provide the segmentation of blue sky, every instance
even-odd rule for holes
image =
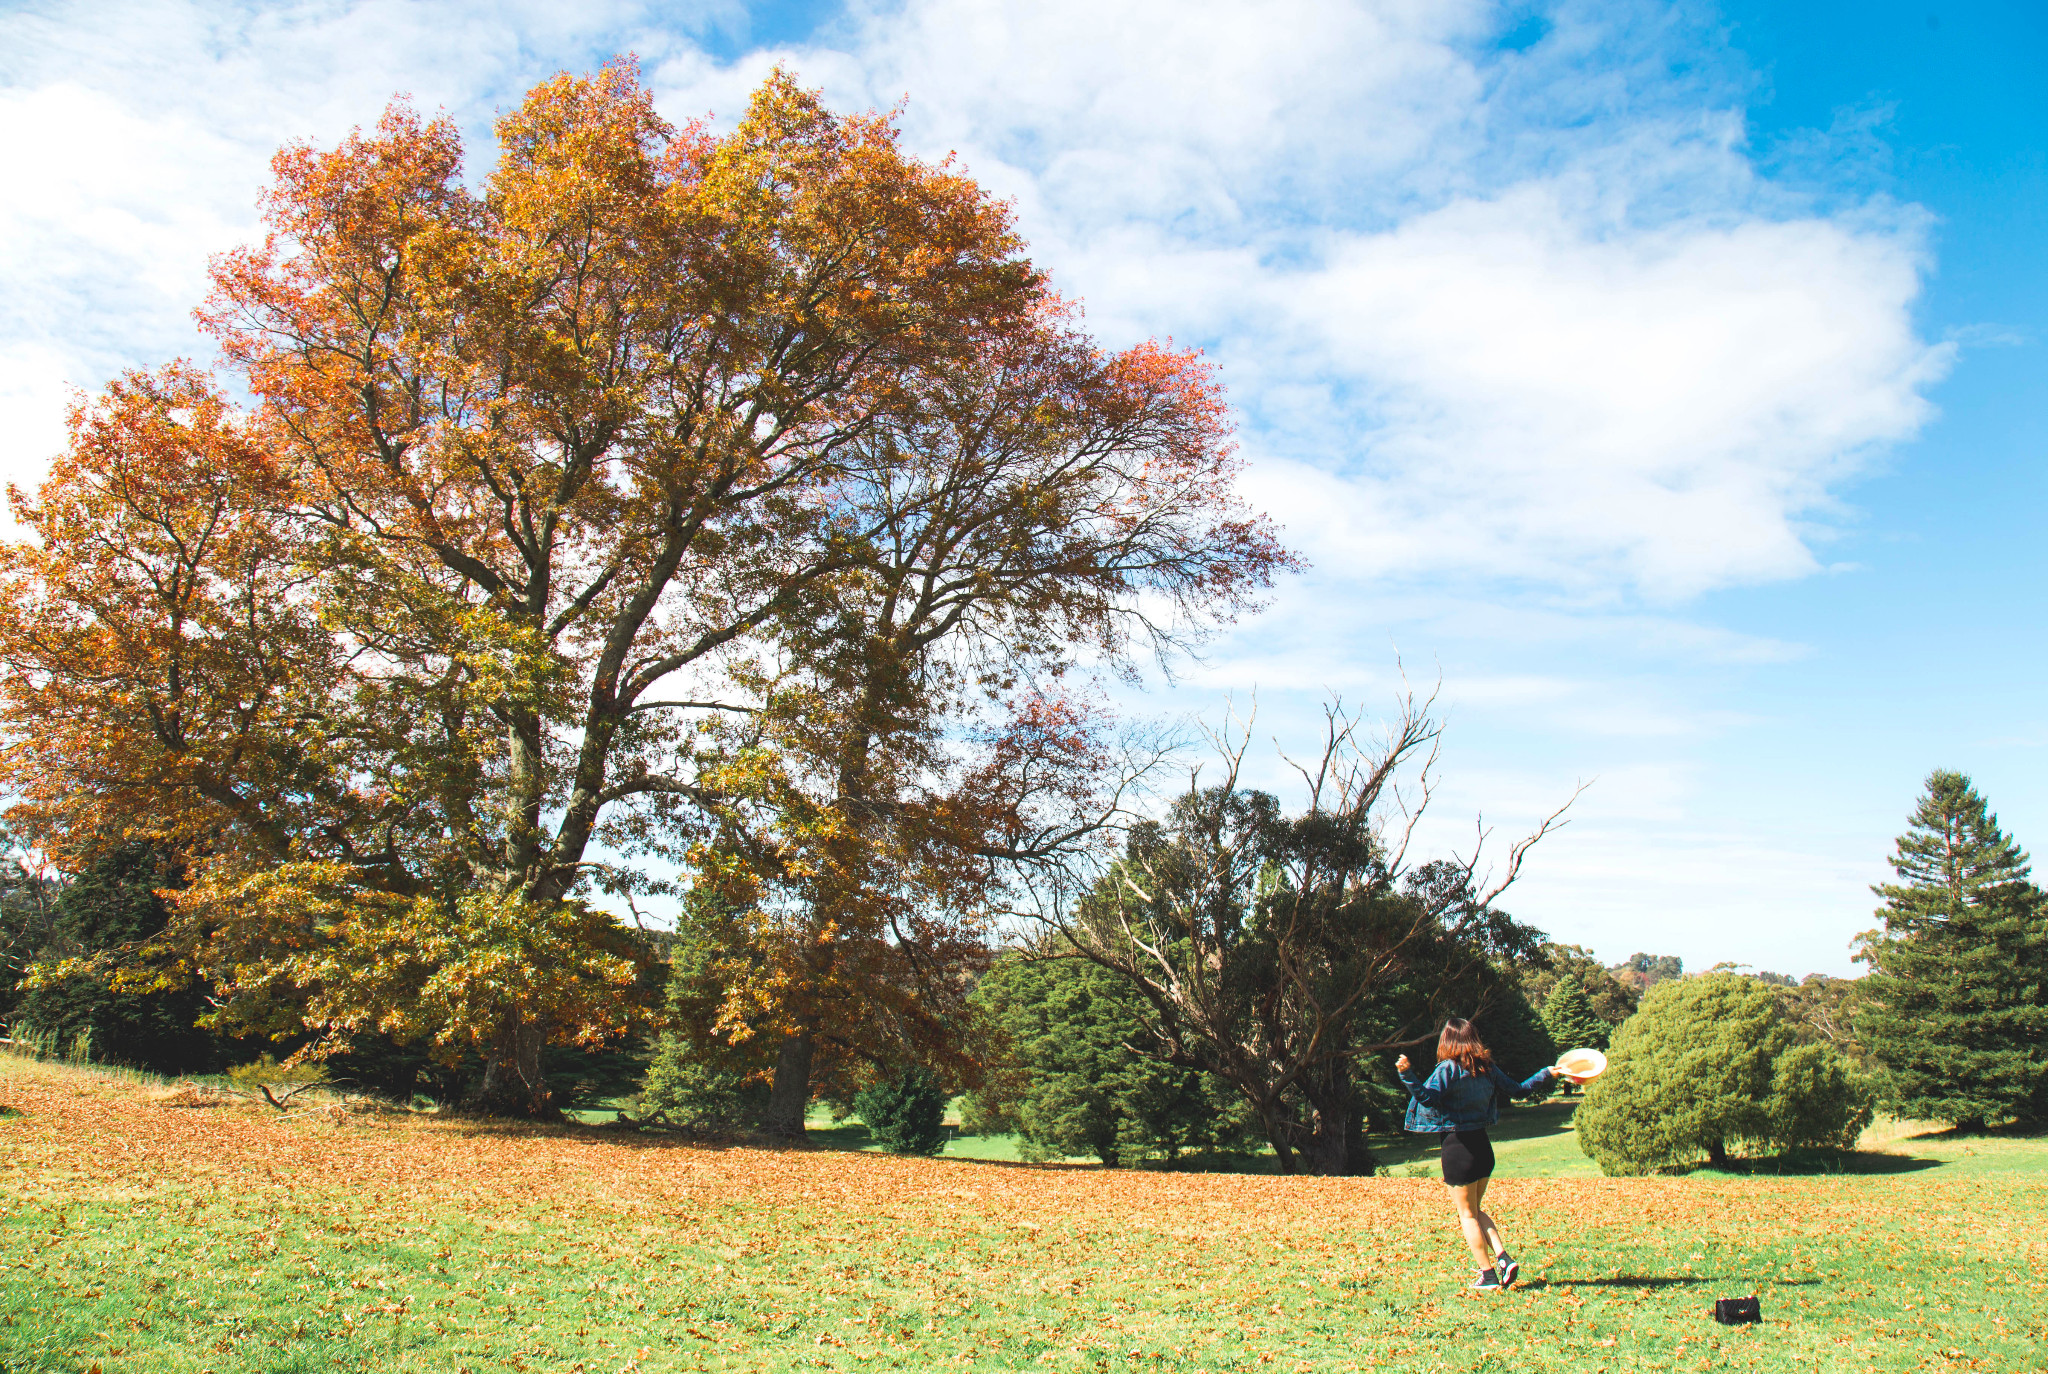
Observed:
[[[489,117],[537,77],[633,50],[670,116],[731,115],[770,64],[786,62],[843,109],[907,101],[905,138],[934,157],[951,150],[1016,208],[1035,253],[1111,344],[1163,335],[1210,350],[1240,411],[1250,496],[1272,511],[1315,565],[1178,679],[1127,699],[1131,710],[1209,718],[1257,693],[1260,734],[1302,741],[1327,691],[1375,709],[1394,691],[1396,653],[1423,685],[1440,675],[1451,727],[1428,845],[1462,846],[1479,814],[1505,839],[1590,779],[1570,827],[1541,846],[1508,905],[1527,919],[1616,960],[1638,949],[1786,971],[1845,973],[1891,838],[1930,767],[1969,770],[2022,841],[2048,844],[2048,720],[2040,685],[2048,196],[2048,11],[2034,3],[1575,3],[902,0],[902,4],[656,5],[291,0],[262,4],[100,1],[9,5],[0,26],[0,470],[30,482],[59,441],[67,387],[96,388],[114,369],[201,351],[190,324],[207,254],[248,238],[267,154],[288,138],[334,139],[401,90],[454,113],[487,157]]]

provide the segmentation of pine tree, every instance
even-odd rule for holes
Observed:
[[[1595,1011],[1583,987],[1576,979],[1568,978],[1559,981],[1543,1005],[1541,1018],[1559,1052],[1577,1047],[1607,1048],[1612,1029]]]
[[[2048,1071],[2048,898],[2031,882],[2029,857],[2000,827],[1965,775],[1938,769],[1931,777],[1891,861],[1899,882],[1877,886],[1885,929],[1867,936],[1863,957],[1873,964],[1856,1027],[1881,1070],[1887,1108],[1907,1117],[1947,1121],[1968,1129],[2038,1111]]]
[[[640,1099],[641,1109],[686,1132],[717,1138],[743,1135],[759,1129],[768,1105],[768,1077],[774,1058],[772,1037],[757,1035],[735,1037],[723,1021],[730,964],[749,957],[745,944],[746,914],[702,888],[693,890],[683,908],[671,948],[663,1029],[656,1041]]]

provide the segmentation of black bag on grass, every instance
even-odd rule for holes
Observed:
[[[1729,1325],[1760,1322],[1760,1299],[1755,1296],[1736,1298],[1723,1298],[1716,1301],[1714,1311],[1716,1322]]]

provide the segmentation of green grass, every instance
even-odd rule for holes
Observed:
[[[0,1371],[365,1372],[892,1369],[1045,1370],[1865,1370],[2046,1368],[2048,1141],[1906,1133],[1884,1143],[1911,1171],[1629,1180],[1541,1176],[1569,1140],[1563,1103],[1526,1110],[1501,1134],[1498,1206],[1526,1265],[1521,1291],[1472,1296],[1436,1183],[1396,1177],[1333,1182],[898,1159],[848,1152],[709,1151],[590,1129],[492,1131],[405,1120],[340,1123],[152,1108],[131,1086],[0,1064],[0,1099],[24,1109],[0,1120]],[[1712,1297],[1755,1292],[1764,1303],[1762,1328],[1719,1328],[1706,1315]]]
[[[1572,1102],[1557,1100],[1511,1109],[1492,1132],[1502,1177],[1601,1176],[1598,1167],[1580,1153],[1572,1127]],[[1397,1134],[1369,1136],[1367,1143],[1377,1164],[1392,1174],[1409,1177],[1437,1177],[1439,1136]],[[957,1102],[946,1118],[956,1133],[941,1153],[947,1159],[1024,1162],[1020,1138],[1007,1134],[979,1136],[958,1134]],[[857,1117],[835,1120],[827,1107],[813,1107],[806,1127],[812,1143],[828,1149],[880,1150]],[[1173,1164],[1159,1163],[1154,1167],[1276,1175],[1277,1165],[1270,1149],[1254,1154],[1186,1158]],[[613,1112],[589,1113],[585,1119],[592,1123],[612,1120]],[[1093,1156],[1071,1157],[1067,1163],[1094,1164]]]

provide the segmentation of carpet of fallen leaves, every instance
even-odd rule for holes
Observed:
[[[186,1096],[83,1075],[15,1070],[5,1077],[5,1104],[27,1116],[9,1131],[0,1166],[17,1197],[57,1184],[69,1196],[202,1181],[244,1192],[277,1189],[349,1197],[368,1204],[483,1213],[541,1202],[558,1212],[605,1211],[676,1216],[727,1204],[793,1205],[855,1217],[939,1227],[1147,1231],[1193,1240],[1412,1230],[1444,1207],[1441,1184],[1432,1179],[1344,1180],[1199,1173],[1187,1174],[905,1158],[868,1153],[701,1146],[659,1135],[491,1124],[421,1115],[310,1110],[287,1119],[259,1102],[193,1109]],[[1826,1236],[1867,1219],[1869,1178],[1700,1181],[1677,1179],[1532,1180],[1500,1185],[1491,1199],[1507,1215],[1586,1230],[1629,1225],[1648,1217],[1684,1221],[1690,1233],[1736,1235],[1765,1215],[1783,1232]],[[1932,1230],[1964,1220],[1960,1215],[1922,1218]]]
[[[1356,1368],[1780,1367],[1704,1317],[1711,1296],[1762,1289],[1779,1315],[1811,1314],[1798,1367],[1881,1368],[2041,1368],[2042,1334],[1981,1304],[1967,1330],[1928,1312],[1925,1291],[1885,1296],[1883,1273],[1955,1272],[1953,1307],[2009,1273],[2021,1294],[2042,1295],[2040,1218],[2048,1213],[2048,1181],[1932,1183],[1913,1176],[1774,1179],[1502,1180],[1488,1200],[1524,1256],[1526,1290],[1492,1306],[1460,1291],[1466,1261],[1449,1227],[1440,1183],[1427,1179],[1304,1179],[913,1159],[804,1149],[715,1148],[613,1130],[508,1126],[329,1106],[290,1115],[50,1066],[0,1060],[0,1188],[18,1212],[51,1212],[86,1203],[140,1217],[212,1204],[233,1216],[218,1233],[240,1237],[268,1211],[342,1232],[420,1236],[447,1229],[492,1233],[507,1254],[522,1245],[576,1248],[630,1282],[638,1255],[658,1258],[666,1282],[695,1284],[697,1355],[627,1354],[617,1368],[773,1368],[946,1362],[980,1368],[1104,1367],[1113,1360],[1176,1368],[1326,1368],[1333,1350],[1353,1349]],[[538,1346],[524,1356],[387,1360],[386,1368],[585,1368]],[[1823,1331],[1822,1310],[1850,1288],[1886,1306],[1856,1309],[1857,1333]],[[708,1287],[745,1281],[759,1290],[745,1315],[703,1307]],[[476,1313],[435,1319],[442,1335],[471,1333],[501,1295],[470,1281]],[[1448,1354],[1432,1326],[1483,1323]],[[317,1309],[345,1334],[364,1321],[335,1303]],[[409,1314],[411,1301],[380,1298],[361,1312]],[[73,1254],[67,1284],[89,1282],[86,1261]],[[89,1366],[78,1364],[0,1362],[0,1370]],[[112,1370],[212,1366],[111,1362]],[[1044,1330],[1025,1346],[1006,1345],[1028,1324]],[[766,1360],[761,1332],[789,1340]],[[21,1269],[57,1262],[0,1254]],[[60,1235],[36,1253],[67,1256]]]

